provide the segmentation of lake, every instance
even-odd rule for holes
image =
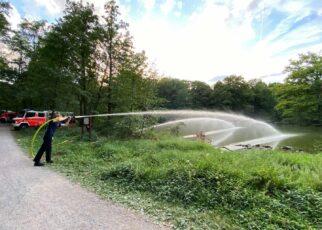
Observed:
[[[284,146],[290,146],[296,149],[301,149],[307,152],[318,152],[318,151],[322,152],[322,127],[307,127],[295,126],[285,125],[281,125],[279,126],[275,126],[277,129],[284,133],[299,134],[298,136],[292,137],[288,139],[284,140],[279,143],[279,147]]]

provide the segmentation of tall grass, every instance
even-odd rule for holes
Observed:
[[[104,138],[99,138],[94,142],[85,142],[76,137],[74,131],[59,132],[56,138],[55,157],[55,167],[91,187],[101,194],[113,199],[109,193],[114,191],[137,201],[137,208],[142,206],[150,214],[164,216],[178,228],[229,228],[274,229],[278,228],[293,229],[318,229],[322,227],[322,153],[313,155],[304,153],[288,153],[276,151],[251,151],[229,152],[214,148],[206,143],[185,140],[177,137],[163,136],[153,140],[144,139],[136,140],[112,140]],[[27,144],[28,133],[21,134],[21,142]],[[71,142],[59,143],[72,137]],[[154,209],[160,211],[149,211],[147,206]]]

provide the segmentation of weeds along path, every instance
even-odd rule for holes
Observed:
[[[34,167],[31,159],[20,149],[8,127],[0,126],[0,221],[1,225],[0,229],[161,229],[165,227],[154,224],[145,217],[112,203],[102,200],[95,194],[87,191],[76,184],[72,183],[63,177],[45,167]]]

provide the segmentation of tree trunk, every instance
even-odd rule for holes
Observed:
[[[108,96],[107,112],[110,113],[112,113],[112,98],[111,91],[112,84],[113,68],[113,64],[112,47],[112,39],[110,39],[109,44],[108,60],[109,68],[108,86],[107,90]]]

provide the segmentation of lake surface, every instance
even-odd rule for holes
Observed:
[[[280,147],[283,146],[290,146],[296,149],[301,149],[307,152],[322,152],[322,127],[306,127],[294,126],[285,125],[281,126],[274,126],[283,133],[298,134],[298,136],[295,136],[287,139],[280,142],[278,146]]]

